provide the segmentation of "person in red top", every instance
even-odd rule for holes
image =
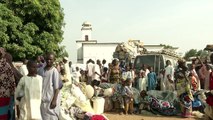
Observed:
[[[209,92],[207,93],[206,94],[207,97],[206,102],[208,104],[205,109],[204,111],[206,116],[207,120],[212,120],[213,118],[213,72],[211,72],[209,78]],[[210,56],[211,63],[213,64],[213,52]]]
[[[195,78],[194,73],[191,72],[189,75],[190,83],[191,81],[191,86],[193,91],[197,91],[198,89],[198,83],[196,77]]]

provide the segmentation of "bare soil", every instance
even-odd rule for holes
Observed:
[[[168,116],[152,115],[146,115],[140,114],[142,115],[138,115],[132,114],[134,115],[127,114],[129,115],[122,114],[124,115],[120,115],[117,113],[104,113],[105,116],[110,120],[184,120],[182,119],[187,120],[196,120],[196,119],[192,117],[190,118],[183,118],[179,116]]]

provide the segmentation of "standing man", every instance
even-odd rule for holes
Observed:
[[[163,91],[167,90],[172,91],[176,90],[175,89],[174,84],[174,69],[172,65],[171,66],[171,62],[172,61],[168,60],[166,62],[165,72],[164,79],[163,83],[164,81],[165,88],[163,88]]]
[[[71,75],[74,70],[74,68],[72,66],[72,61],[69,61],[69,67]]]
[[[46,56],[46,66],[42,68],[37,73],[43,77],[42,94],[41,111],[42,120],[57,120],[59,119],[60,105],[60,93],[59,89],[63,86],[61,86],[59,76],[60,76],[58,71],[53,65],[53,64],[55,60],[55,55],[52,53],[47,53]]]
[[[71,84],[72,83],[71,78],[70,68],[69,65],[68,61],[68,57],[64,57],[63,60],[64,65],[63,63],[63,68],[65,71],[65,75],[66,75],[68,80],[68,84]]]
[[[95,68],[94,61],[91,59],[90,58],[87,62],[86,68],[87,80],[87,84],[91,84],[91,83],[94,78],[95,72]]]
[[[93,80],[95,79],[96,80],[100,81],[100,76],[101,78],[102,70],[101,72],[102,66],[100,60],[97,60],[95,66],[94,64],[95,68],[94,66],[95,69],[94,70],[95,74]]]

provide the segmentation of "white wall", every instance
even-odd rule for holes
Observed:
[[[85,40],[78,40],[76,41],[77,47],[77,63],[83,63],[83,46],[82,45],[86,43],[87,44],[88,43],[92,44],[90,43],[94,44],[97,43],[97,40],[83,41]]]
[[[113,58],[113,52],[114,52],[117,45],[116,43],[111,43],[113,44],[106,43],[108,44],[84,44],[83,47],[83,63],[86,63],[87,61],[87,60],[91,59],[95,61],[98,59],[102,61],[104,58],[107,62],[107,63],[111,62]]]

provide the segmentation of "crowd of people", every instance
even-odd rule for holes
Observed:
[[[98,87],[108,84],[113,85],[113,95],[109,97],[112,101],[112,109],[109,111],[116,111],[122,114],[139,114],[144,109],[152,111],[162,109],[158,111],[165,115],[177,115],[176,109],[172,104],[165,101],[161,102],[147,93],[151,91],[160,91],[164,92],[167,91],[175,93],[175,94],[178,99],[178,106],[180,106],[180,112],[183,117],[189,117],[192,115],[192,111],[197,99],[195,95],[202,90],[206,97],[205,101],[200,100],[204,107],[198,110],[205,114],[205,118],[210,120],[213,119],[213,75],[212,68],[206,63],[198,59],[193,60],[190,68],[187,67],[183,59],[178,60],[177,66],[172,66],[171,62],[167,59],[165,68],[158,73],[153,70],[153,66],[145,65],[140,65],[142,66],[140,70],[135,70],[132,63],[126,63],[117,59],[113,59],[112,61],[100,60],[93,61],[92,59],[89,59],[86,64],[86,69],[83,69],[77,66],[73,69],[72,62],[66,57],[62,58],[62,61],[55,61],[55,55],[51,52],[47,53],[43,56],[38,56],[36,60],[28,60],[24,59],[20,68],[18,68],[12,64],[12,56],[6,52],[4,48],[0,48],[0,116],[0,120],[15,119],[16,117],[21,120],[39,119],[48,120],[58,120],[60,115],[61,95],[61,89],[65,86],[72,84],[76,84],[83,82],[93,87],[97,96],[102,94],[96,92]],[[213,65],[213,54],[211,54],[210,59]],[[139,96],[135,96],[137,91]]]

